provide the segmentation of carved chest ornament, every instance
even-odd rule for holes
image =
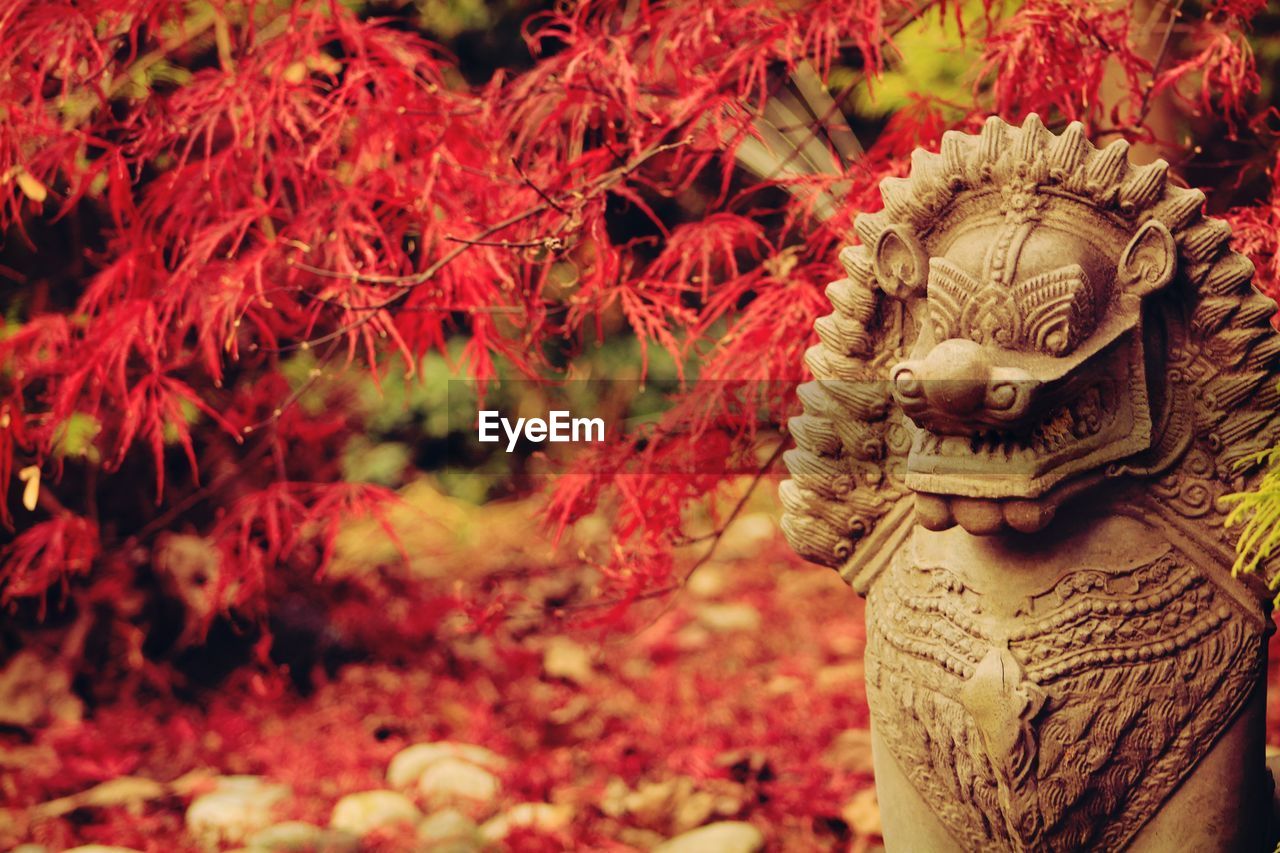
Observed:
[[[790,422],[796,445],[786,459],[792,478],[781,486],[785,535],[803,557],[838,568],[868,598],[868,688],[876,734],[957,845],[970,850],[1124,850],[1233,723],[1260,682],[1268,622],[1261,593],[1229,574],[1233,554],[1220,496],[1246,488],[1259,473],[1237,463],[1280,440],[1279,338],[1268,325],[1276,305],[1251,289],[1252,265],[1229,248],[1227,225],[1202,216],[1203,193],[1172,184],[1164,161],[1133,167],[1123,140],[1097,150],[1077,123],[1054,135],[1033,114],[1018,128],[992,117],[977,136],[948,132],[938,153],[916,150],[908,177],[883,181],[884,210],[855,220],[860,244],[840,253],[847,277],[827,287],[835,311],[815,324],[821,342],[805,355],[815,380],[799,388],[805,413]]]

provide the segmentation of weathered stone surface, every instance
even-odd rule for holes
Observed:
[[[445,805],[458,800],[482,803],[487,803],[496,797],[500,789],[500,782],[494,774],[472,763],[454,758],[445,758],[431,764],[421,775],[418,782],[418,790],[425,803]]]
[[[362,836],[375,830],[403,823],[416,824],[422,816],[416,805],[403,794],[388,790],[372,790],[349,794],[341,798],[334,806],[330,820],[330,828]]]
[[[835,313],[816,322],[820,343],[805,355],[815,380],[798,390],[806,414],[791,421],[790,480],[781,486],[784,533],[801,555],[836,568],[868,599],[865,668],[884,841],[890,851],[1253,849],[1264,821],[1251,798],[1265,784],[1261,748],[1266,616],[1263,586],[1231,575],[1235,535],[1223,528],[1228,495],[1255,483],[1261,470],[1236,464],[1280,441],[1280,339],[1269,326],[1275,303],[1250,290],[1251,264],[1229,248],[1230,228],[1201,214],[1205,196],[1171,181],[1165,162],[1132,166],[1123,140],[1097,150],[1077,123],[1054,135],[1033,115],[1017,128],[992,117],[978,135],[947,133],[938,153],[914,152],[909,176],[883,181],[884,210],[855,220],[860,243],[839,255],[847,277],[827,288]],[[849,812],[870,831],[869,808]],[[821,689],[843,689],[838,678],[819,678]]]
[[[460,759],[493,771],[501,771],[507,762],[505,758],[483,747],[472,744],[442,741],[414,744],[400,751],[389,762],[387,772],[387,782],[390,787],[402,789],[416,785],[423,772],[432,764],[446,758]]]
[[[654,847],[652,853],[709,853],[714,850],[718,853],[755,853],[764,847],[764,838],[762,833],[749,823],[737,821],[724,821],[703,826],[670,839]]]

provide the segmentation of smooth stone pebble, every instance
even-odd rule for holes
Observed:
[[[841,813],[841,817],[846,821],[855,834],[862,836],[882,834],[881,818],[875,788],[866,788],[856,794],[844,808]]]
[[[544,653],[543,670],[548,677],[564,679],[577,684],[584,684],[593,677],[594,669],[590,654],[585,648],[565,637],[553,637],[548,643]]]
[[[572,808],[566,805],[556,805],[548,803],[533,802],[518,804],[485,822],[480,828],[480,833],[485,842],[494,843],[502,840],[514,829],[520,827],[534,828],[547,832],[554,832],[566,828],[572,819]]]
[[[449,842],[478,845],[480,836],[476,823],[466,815],[454,809],[445,809],[427,816],[417,828],[417,839],[423,842],[434,844]]]
[[[418,743],[401,750],[389,762],[386,776],[389,787],[404,788],[414,785],[430,765],[447,758],[460,759],[490,770],[501,770],[506,764],[506,759],[494,752],[478,745],[445,741],[432,743]]]
[[[492,773],[471,763],[457,759],[447,758],[431,764],[422,774],[418,781],[418,789],[425,801],[434,803],[460,799],[487,803],[496,797],[500,788],[499,780]]]
[[[745,559],[756,559],[762,549],[778,532],[777,524],[770,513],[754,512],[742,516],[729,524],[720,537],[717,549],[717,559],[723,562]]]
[[[214,791],[196,797],[187,809],[185,820],[187,828],[200,844],[208,849],[243,842],[248,836],[274,823],[272,808],[291,793],[287,785],[268,782],[258,777],[238,776],[216,779]]]
[[[764,842],[763,834],[755,827],[749,823],[737,821],[726,821],[707,825],[687,832],[663,842],[652,849],[651,853],[711,853],[755,853],[763,848]]]
[[[273,802],[288,796],[291,792],[288,786],[282,783],[271,782],[259,776],[247,775],[231,775],[217,777],[212,780],[214,787],[211,793],[237,795],[249,798],[266,797],[273,798]]]
[[[247,847],[254,850],[269,851],[305,851],[309,853],[355,853],[360,845],[358,836],[348,831],[328,829],[302,821],[286,821],[263,829],[253,834],[247,841]]]
[[[760,628],[762,621],[761,613],[749,603],[706,603],[697,608],[696,615],[698,622],[706,628],[716,633],[753,632]]]
[[[864,729],[848,729],[838,734],[823,755],[824,761],[833,766],[850,772],[870,775],[873,771],[870,730]]]
[[[377,829],[400,823],[416,823],[423,817],[412,801],[402,794],[387,790],[373,790],[346,795],[335,804],[330,821],[330,829],[341,830],[363,836]]]
[[[715,563],[706,563],[691,574],[686,581],[686,588],[690,594],[697,598],[709,599],[714,598],[722,594],[728,586],[728,574],[722,564]]]

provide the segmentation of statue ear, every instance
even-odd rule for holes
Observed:
[[[1166,225],[1152,218],[1142,225],[1120,256],[1117,275],[1118,282],[1124,290],[1142,296],[1161,289],[1173,278],[1177,264],[1177,248],[1174,240]]]
[[[882,289],[892,297],[903,299],[923,291],[927,279],[928,261],[914,235],[901,225],[894,225],[885,229],[876,241],[873,252],[875,273]]]

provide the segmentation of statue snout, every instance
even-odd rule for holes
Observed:
[[[989,349],[966,339],[948,339],[934,346],[924,358],[903,361],[893,367],[890,375],[895,400],[918,425],[936,429],[947,426],[960,430],[993,426],[1004,427],[1015,425],[1028,414],[1038,381],[1025,370],[999,365]]]

